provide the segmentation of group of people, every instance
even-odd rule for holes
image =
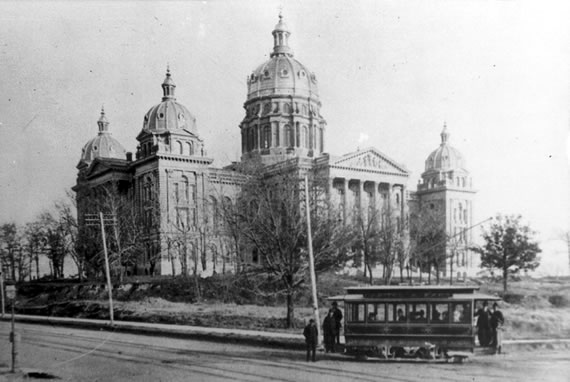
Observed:
[[[337,302],[333,302],[332,306],[324,320],[322,325],[323,331],[325,352],[335,352],[335,345],[340,343],[340,332],[343,316],[342,312],[338,307]],[[307,352],[306,360],[316,362],[316,348],[318,344],[318,329],[314,319],[310,319],[309,323],[304,330],[304,334]]]
[[[496,302],[492,305],[492,310],[490,310],[486,301],[485,301],[480,309],[474,314],[477,319],[476,325],[477,329],[477,334],[480,346],[487,347],[492,347],[500,351],[498,337],[498,330],[504,323],[504,317]]]

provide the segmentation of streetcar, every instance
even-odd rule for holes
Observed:
[[[328,298],[332,301],[343,301],[345,309],[344,322],[345,354],[359,357],[449,359],[460,362],[476,350],[476,328],[474,324],[474,313],[478,302],[485,301],[490,302],[500,300],[497,296],[478,293],[479,286],[419,286],[401,285],[399,286],[381,286],[347,287],[346,294]]]

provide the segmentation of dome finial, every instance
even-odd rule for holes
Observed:
[[[444,145],[446,144],[449,138],[449,133],[448,133],[446,121],[444,121],[444,124],[443,129],[440,135],[442,140],[441,144]]]

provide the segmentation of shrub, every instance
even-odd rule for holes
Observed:
[[[508,303],[511,304],[521,304],[524,298],[524,295],[520,294],[511,293],[507,293],[503,296],[503,300]]]
[[[570,302],[567,296],[561,295],[553,295],[548,297],[548,301],[555,307],[560,308],[566,307],[570,305]]]

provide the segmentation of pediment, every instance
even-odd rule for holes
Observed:
[[[126,161],[118,160],[107,160],[103,161],[98,158],[92,162],[87,171],[86,176],[91,177],[110,171],[115,171],[124,172],[128,167]]]
[[[391,159],[386,155],[374,148],[367,148],[369,149],[362,150],[347,154],[330,163],[333,166],[338,166],[348,168],[360,169],[402,174],[408,175],[408,170],[402,165]]]

